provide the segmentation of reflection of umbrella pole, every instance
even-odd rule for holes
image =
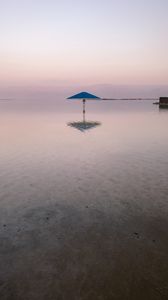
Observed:
[[[85,122],[85,104],[86,100],[84,98],[83,100],[83,122]]]

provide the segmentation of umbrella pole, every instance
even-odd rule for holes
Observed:
[[[84,98],[83,100],[83,122],[85,122],[85,104],[86,100]]]

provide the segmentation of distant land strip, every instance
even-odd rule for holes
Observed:
[[[0,101],[10,101],[14,99],[8,98],[0,98]]]
[[[101,100],[108,100],[106,101],[111,100],[111,101],[115,100],[113,101],[118,100],[130,100],[134,101],[145,100],[154,100],[155,101],[159,99],[157,98],[101,98]]]

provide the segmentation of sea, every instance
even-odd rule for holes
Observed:
[[[7,300],[143,300],[168,299],[168,157],[168,109],[161,109],[150,100],[106,100],[86,101],[85,115],[83,115],[82,101],[76,100],[67,100],[60,97],[49,99],[0,99],[0,300]]]

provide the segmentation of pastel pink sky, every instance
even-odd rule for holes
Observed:
[[[19,0],[0,1],[0,34],[1,38],[0,57],[0,88],[10,85],[17,86],[33,85],[37,84],[49,86],[54,82],[58,86],[76,85],[115,84],[135,85],[139,84],[160,85],[167,85],[168,77],[168,41],[167,36],[168,20],[167,16],[168,6],[168,0],[101,0],[84,1],[78,0],[47,1],[41,0],[31,0],[27,1]]]

